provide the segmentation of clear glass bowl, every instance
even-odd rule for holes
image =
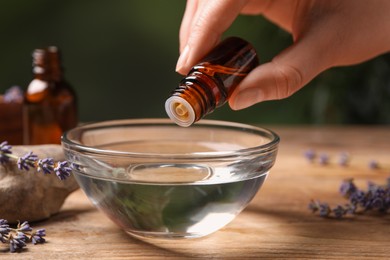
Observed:
[[[66,158],[74,165],[74,175],[80,186],[95,206],[131,235],[144,237],[177,238],[201,237],[216,231],[223,227],[235,218],[248,204],[260,188],[276,158],[279,137],[270,130],[237,123],[203,120],[187,128],[177,126],[168,119],[139,119],[110,121],[90,124],[75,128],[64,134],[62,142]]]

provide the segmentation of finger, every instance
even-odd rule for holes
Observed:
[[[289,32],[292,32],[293,19],[296,17],[296,12],[300,9],[301,5],[305,5],[304,1],[282,0],[261,0],[263,1],[255,0],[249,0],[241,12],[243,14],[256,15],[260,14],[280,27]]]
[[[186,29],[188,34],[186,45],[183,49],[183,51],[179,58],[176,68],[176,71],[182,74],[186,74],[190,69],[197,62],[218,43],[222,34],[232,23],[238,15],[246,1],[242,0],[241,1],[231,0],[210,0],[202,2],[202,6],[198,5],[197,12],[194,17],[189,28]],[[185,35],[186,31],[182,33]]]
[[[297,91],[320,73],[331,66],[332,56],[331,51],[326,50],[332,50],[333,45],[321,43],[324,39],[316,39],[317,35],[315,34],[297,42],[293,45],[274,58],[271,62],[261,65],[256,68],[244,79],[233,93],[229,100],[229,104],[232,109],[237,110],[242,109],[263,101],[270,100],[282,99],[290,96]]]
[[[180,49],[180,53],[182,52],[187,43],[188,37],[193,19],[197,10],[198,6],[198,1],[196,0],[187,0],[187,2],[185,10],[181,24],[179,33]]]

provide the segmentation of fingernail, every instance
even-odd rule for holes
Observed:
[[[181,72],[182,70],[186,65],[187,59],[188,61],[189,51],[189,46],[187,45],[183,50],[179,58],[176,66],[176,70],[177,72]]]
[[[234,105],[231,107],[235,110],[238,110],[246,108],[259,102],[262,101],[262,97],[261,90],[259,89],[251,88],[249,89],[243,90],[237,94],[234,101],[232,105]]]

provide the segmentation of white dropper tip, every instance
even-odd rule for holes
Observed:
[[[193,124],[195,120],[195,114],[194,110],[190,104],[184,99],[180,97],[174,96],[172,96],[166,100],[165,105],[166,112],[172,121],[173,121],[178,125],[183,127],[187,127]]]

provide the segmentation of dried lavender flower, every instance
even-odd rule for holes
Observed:
[[[6,156],[12,153],[11,151],[12,147],[10,145],[9,146],[7,141],[5,141],[0,144],[0,163],[3,164],[9,162],[9,158],[10,157]]]
[[[320,203],[319,206],[319,215],[322,217],[328,217],[332,211],[331,210],[328,204],[326,203]]]
[[[350,203],[356,207],[359,205],[364,207],[366,204],[366,193],[361,190],[356,190],[356,191],[350,194],[348,198]]]
[[[343,197],[347,199],[348,203],[344,207],[339,205],[331,210],[327,203],[320,203],[313,200],[309,203],[309,208],[314,212],[319,211],[320,216],[324,217],[333,216],[337,218],[340,218],[348,214],[354,214],[360,210],[360,212],[375,211],[385,213],[389,212],[390,206],[390,187],[389,183],[383,186],[378,185],[372,182],[368,183],[366,192],[357,188],[352,179],[349,179],[342,182],[339,190]]]
[[[80,165],[77,164],[73,162],[70,164],[71,169],[78,171],[82,170],[81,169]]]
[[[6,239],[9,233],[9,226],[7,221],[8,220],[0,219],[0,241],[4,243],[6,242]]]
[[[353,182],[353,179],[348,179],[343,181],[339,189],[339,191],[344,197],[349,198],[350,195],[356,192],[357,188]]]
[[[17,160],[17,165],[20,170],[28,170],[31,168],[35,168],[39,172],[43,172],[43,174],[50,174],[54,171],[60,180],[64,180],[70,176],[72,172],[72,167],[69,167],[67,161],[59,162],[56,163],[52,158],[39,159],[37,155],[33,154],[31,151],[21,157],[14,155],[11,150],[12,146],[7,143],[9,142],[5,141],[0,144],[0,164],[8,163],[10,159]]]
[[[315,160],[316,156],[316,154],[314,150],[310,149],[308,150],[306,150],[304,154],[305,157],[308,161],[313,162]]]
[[[328,154],[324,153],[322,153],[319,157],[319,163],[322,165],[327,165],[329,162],[329,158]]]
[[[340,205],[337,206],[333,209],[332,210],[333,213],[336,218],[341,218],[348,212],[347,209],[346,209]]]
[[[37,171],[40,172],[42,171],[45,174],[51,174],[54,170],[54,160],[51,158],[44,158],[46,159],[42,159],[38,160],[37,167]]]
[[[22,170],[29,170],[29,167],[35,167],[35,163],[38,159],[38,156],[34,154],[31,151],[26,154],[18,159],[17,164],[19,169]]]
[[[10,228],[7,221],[8,220],[0,219],[0,240],[1,242],[9,245],[10,252],[14,252],[21,251],[25,247],[26,247],[28,242],[32,242],[33,244],[44,243],[46,239],[42,238],[46,235],[45,229],[39,229],[33,233],[33,230],[27,221],[23,222],[21,225],[19,222],[16,228]]]
[[[72,168],[68,166],[68,162],[66,161],[61,161],[63,162],[58,162],[55,166],[54,170],[57,176],[60,180],[64,180],[71,175],[72,169]]]
[[[376,169],[380,168],[379,165],[379,163],[375,160],[371,160],[368,165],[369,168],[372,169]]]
[[[9,244],[10,252],[17,252],[15,251],[20,250],[27,245],[25,241],[26,236],[23,233],[19,232],[18,232],[16,237],[10,236]]]
[[[308,209],[312,211],[312,213],[313,213],[317,212],[320,208],[320,202],[318,200],[314,200],[312,199],[308,205]]]
[[[40,243],[44,243],[45,241],[46,240],[42,237],[46,236],[46,232],[45,229],[40,229],[38,230],[34,233],[33,234],[31,238],[31,240],[34,245]]]
[[[32,229],[27,221],[26,221],[22,223],[18,228],[19,231],[24,232],[32,231]]]
[[[323,217],[328,217],[331,212],[331,210],[327,203],[321,203],[320,201],[316,200],[311,200],[308,206],[309,209],[314,213],[318,211],[320,216]]]
[[[348,153],[346,152],[342,152],[340,155],[339,161],[339,165],[342,166],[347,166],[349,165],[350,157]]]

